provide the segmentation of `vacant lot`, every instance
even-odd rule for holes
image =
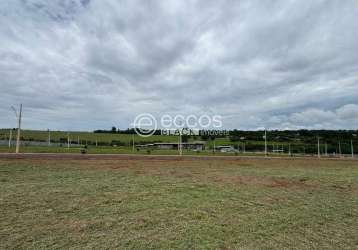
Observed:
[[[0,158],[0,248],[85,248],[158,249],[284,249],[358,249],[358,161],[279,159],[190,158],[122,156],[112,157],[70,157],[63,158],[46,156],[21,159]]]

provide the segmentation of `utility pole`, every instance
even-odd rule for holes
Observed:
[[[265,142],[265,156],[267,156],[267,132],[265,128],[265,136],[264,134]]]
[[[50,129],[48,129],[48,146],[51,146],[51,138]]]
[[[246,153],[245,142],[244,140],[243,145],[243,153],[245,154]]]
[[[178,151],[180,156],[182,156],[182,131],[183,130],[179,129],[177,130],[179,134],[178,137]]]
[[[351,153],[353,159],[354,157],[354,153],[353,140],[351,140]]]
[[[80,145],[80,137],[78,136],[77,140],[77,144]]]
[[[317,140],[318,138],[317,151],[318,158],[322,157],[320,155],[320,139],[318,135]]]
[[[180,156],[180,132],[179,130],[178,141],[178,152]]]
[[[69,150],[70,147],[70,136],[68,132],[67,137],[68,141],[67,139],[67,146]]]
[[[182,137],[182,133],[180,133],[180,154],[182,157],[183,149],[183,144]]]
[[[214,140],[214,148],[213,151],[215,155],[216,152],[216,148],[215,137]]]
[[[291,144],[289,142],[289,150],[288,155],[291,156]]]
[[[96,137],[96,147],[98,147],[98,139]]]
[[[13,106],[12,109],[14,110],[15,114],[18,119],[18,129],[17,133],[16,150],[16,154],[18,154],[20,150],[20,145],[21,131],[21,127],[22,111],[22,104],[20,104],[20,108],[19,113],[18,115],[17,112],[15,108]]]
[[[179,131],[179,153],[181,157],[182,155],[182,131]]]
[[[341,144],[339,140],[339,157],[342,157]]]
[[[132,135],[132,152],[134,152],[135,148],[134,135],[133,133]]]
[[[325,144],[325,156],[328,156],[328,150],[327,141]]]
[[[10,129],[9,136],[9,138],[8,147],[11,148],[12,136],[12,129]]]

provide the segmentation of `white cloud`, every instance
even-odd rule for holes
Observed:
[[[353,120],[357,121],[358,119],[358,105],[354,104],[348,104],[344,106],[343,106],[336,111],[337,114],[340,119],[349,121]]]

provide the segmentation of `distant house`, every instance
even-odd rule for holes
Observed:
[[[223,146],[219,146],[215,147],[215,150],[222,152],[234,152],[236,151],[234,147],[229,145],[221,145]]]
[[[137,149],[142,148],[149,148],[154,147],[154,144],[142,144],[140,145],[136,145],[136,148],[139,148]]]

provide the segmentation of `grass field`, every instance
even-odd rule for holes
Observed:
[[[177,155],[179,154],[178,150],[174,149],[170,150],[162,149],[155,149],[151,148],[149,154],[147,149],[140,149],[139,151],[135,150],[133,151],[132,147],[127,147],[123,146],[119,147],[108,147],[102,146],[100,147],[90,146],[86,149],[88,154],[124,154],[149,155],[147,154],[156,155]],[[35,146],[22,146],[20,151],[23,153],[80,153],[81,147],[72,147],[68,149],[67,147],[57,147]],[[218,155],[225,156],[232,155],[230,156],[239,155],[239,153],[230,152],[225,153],[217,151],[215,153],[211,150],[197,151],[187,150],[185,149],[181,152],[185,155]],[[16,147],[9,148],[5,146],[0,146],[0,153],[15,153]],[[245,156],[254,155],[265,155],[262,153],[255,153],[247,152],[244,154],[240,153],[242,155],[247,155]],[[274,154],[277,156],[288,156],[288,154]]]
[[[128,134],[118,134],[104,133],[82,132],[78,132],[73,131],[69,132],[71,142],[78,142],[78,138],[83,145],[87,141],[92,144],[96,142],[96,140],[100,143],[110,143],[113,141],[117,141],[128,144],[128,143],[132,143],[133,136]],[[21,133],[23,140],[46,141],[48,140],[48,131],[30,130],[22,130]],[[141,137],[137,135],[134,135],[134,139],[136,143],[141,142],[145,143],[146,142],[160,141],[161,142],[173,142],[178,141],[178,137],[174,136],[159,135],[155,135],[148,137]],[[68,133],[63,131],[51,131],[51,140],[57,142],[61,140],[61,138],[67,141]],[[0,138],[5,139],[9,138],[9,129],[0,129]],[[14,139],[15,137],[15,130],[14,132]]]
[[[148,149],[133,150],[132,147],[128,147],[124,146],[116,147],[101,146],[97,147],[93,146],[89,146],[86,150],[87,150],[87,154],[123,154],[146,155],[179,155],[178,150],[174,149],[155,149],[151,148],[148,153]],[[69,148],[65,147],[58,147],[50,146],[52,147],[42,146],[22,146],[20,150],[21,153],[59,153],[68,154],[66,153],[75,154],[73,153],[79,154],[81,150],[81,147],[73,147]],[[208,156],[265,156],[264,152],[225,152],[215,151],[208,149],[201,151],[196,151],[185,149],[182,152],[183,155]],[[0,153],[15,153],[16,149],[15,147],[9,148],[5,146],[0,146]],[[291,157],[286,153],[269,153],[268,156],[273,157]],[[290,156],[299,157],[316,157],[318,156],[308,154],[304,155],[300,154],[293,154]],[[346,158],[351,157],[350,155],[345,155]],[[333,156],[329,156],[327,157],[333,158]],[[321,157],[325,157],[324,155]]]
[[[274,159],[187,158],[123,156],[102,158],[86,156],[82,159],[67,157],[62,159],[44,156],[26,159],[0,159],[1,208],[0,213],[0,248],[109,248],[132,249],[315,249],[358,249],[358,161],[340,160]]]
[[[97,145],[102,149],[91,149],[91,152],[107,152],[114,153],[119,150],[115,148],[110,149],[109,147],[114,145],[119,147],[126,148],[130,150],[134,140],[135,145],[139,145],[157,142],[168,142],[175,143],[179,140],[178,136],[154,135],[148,137],[144,137],[137,135],[104,133],[82,132],[70,131],[72,132],[58,131],[51,131],[51,143],[62,143],[62,147],[66,147],[68,137],[75,148],[77,144],[93,146]],[[229,145],[238,149],[243,150],[244,144],[246,151],[251,152],[264,151],[265,140],[258,140],[232,141],[229,136],[224,138],[206,139],[205,144],[206,149],[211,151],[214,147]],[[272,139],[267,141],[269,153],[274,149],[282,149],[287,154],[289,150],[295,154],[303,154],[305,153],[312,154],[316,153],[317,149],[316,143],[309,143],[295,140],[287,141],[272,141]],[[36,142],[48,142],[48,131],[30,130],[22,130],[21,134],[21,138],[25,143]],[[65,149],[58,147],[49,149],[31,146],[23,151],[29,153],[31,148],[35,150],[30,152],[61,152],[66,153]],[[10,131],[7,129],[0,129],[0,140],[8,141]],[[334,144],[327,144],[328,153],[333,154],[333,152],[338,153],[338,141]],[[341,142],[341,145],[343,154],[349,154],[351,149],[350,144]],[[200,136],[193,136],[188,138],[188,142],[201,141],[204,139]],[[15,137],[16,131],[13,131],[13,140],[12,145],[15,146]],[[322,155],[325,149],[322,143],[321,148]],[[0,152],[6,152],[5,148],[0,148]],[[7,146],[7,143],[1,147]],[[69,150],[72,152],[75,150]],[[53,144],[52,146],[57,146]]]
[[[76,144],[79,139],[81,144],[85,144],[87,141],[89,144],[93,144],[97,141],[99,143],[110,143],[113,141],[120,142],[126,144],[131,144],[133,140],[133,135],[125,134],[98,133],[88,132],[77,132],[73,131],[69,133],[70,140]],[[134,140],[136,144],[144,144],[150,142],[178,142],[178,136],[157,135],[153,135],[148,137],[142,137],[138,135],[134,135]],[[48,141],[48,131],[30,130],[22,130],[21,135],[22,139],[26,141]],[[67,141],[68,133],[64,131],[51,131],[51,141],[55,142],[59,142],[61,139]],[[215,138],[215,146],[230,145],[234,146],[241,145],[242,147],[242,142],[234,142],[227,138]],[[8,140],[9,136],[9,129],[0,129],[0,139]],[[287,151],[289,142],[269,142],[269,146],[272,147],[272,145],[279,146],[283,145]],[[264,141],[246,141],[246,145],[256,145],[264,147]],[[214,147],[214,141],[208,139],[207,143],[207,147]],[[189,139],[189,141],[194,141],[201,140],[201,136],[197,136]],[[293,146],[299,147],[303,144],[300,142],[290,142]],[[16,131],[14,131],[13,139],[15,139],[15,135]]]

